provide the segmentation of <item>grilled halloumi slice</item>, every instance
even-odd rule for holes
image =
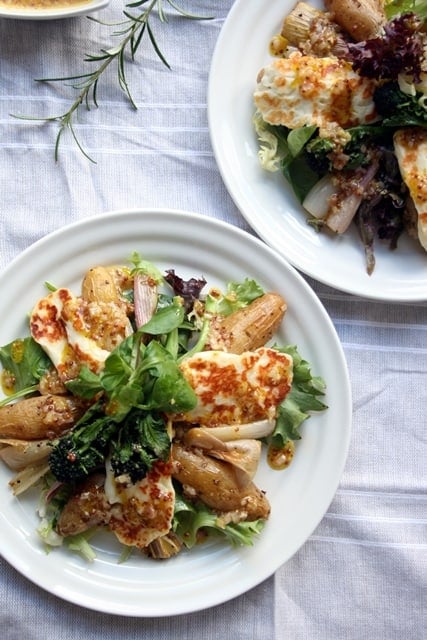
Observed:
[[[278,406],[290,390],[292,382],[293,362],[291,357],[274,349],[262,347],[254,351],[248,351],[239,355],[216,350],[201,352],[183,360],[180,366],[181,371],[197,395],[198,401],[194,409],[184,414],[177,415],[175,419],[208,426],[216,426],[220,424],[240,424],[265,419],[275,419]]]
[[[305,125],[314,125],[322,129],[334,124],[344,129],[355,125],[372,123],[377,117],[373,96],[375,81],[360,76],[352,69],[351,64],[346,61],[332,57],[319,58],[296,53],[287,58],[277,58],[259,72],[254,97],[254,102],[264,121],[273,125],[281,125],[294,130]]]
[[[33,309],[30,318],[30,331],[33,338],[43,349],[51,360],[62,380],[68,380],[78,375],[79,367],[79,359],[71,343],[77,344],[79,336],[77,332],[72,341],[70,341],[62,315],[64,305],[74,297],[71,291],[65,288],[60,288],[39,300]],[[104,354],[95,353],[95,359],[90,368],[96,369],[98,365]],[[87,344],[84,351],[88,351]],[[91,359],[90,349],[88,355]]]
[[[86,364],[92,371],[97,372],[101,370],[110,351],[99,346],[96,328],[99,323],[92,324],[85,321],[83,308],[89,306],[82,299],[77,297],[67,288],[60,288],[39,300],[32,311],[30,318],[30,329],[32,337],[42,347],[49,357],[63,380],[69,379],[78,374],[78,364]]]
[[[175,501],[175,492],[172,482],[170,463],[157,460],[143,479],[133,485],[126,477],[115,478],[108,466],[105,487],[106,496],[111,506],[108,522],[109,527],[123,544],[140,548],[147,547],[152,541],[169,532],[172,526]]]
[[[399,130],[394,134],[394,148],[402,178],[407,186],[414,205],[417,212],[417,221],[418,237],[422,246],[427,250],[427,130],[422,128],[413,127]]]
[[[175,494],[171,476],[171,464],[157,460],[144,478],[133,485],[126,476],[116,478],[108,461],[106,467],[106,476],[100,473],[91,475],[80,485],[63,508],[57,526],[58,533],[63,536],[75,535],[83,532],[94,526],[108,526],[123,544],[140,548],[146,547],[154,540],[170,532],[174,512]]]

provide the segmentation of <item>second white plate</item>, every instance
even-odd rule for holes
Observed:
[[[427,299],[427,254],[417,242],[407,237],[401,237],[397,250],[392,251],[377,241],[375,249],[376,267],[372,276],[366,274],[364,251],[355,231],[334,237],[325,233],[317,233],[307,224],[305,214],[282,175],[265,172],[260,166],[257,158],[258,146],[252,122],[254,112],[253,95],[258,72],[270,59],[267,47],[272,36],[280,31],[282,20],[294,5],[296,0],[273,2],[269,0],[236,0],[222,28],[213,56],[209,80],[208,103],[209,124],[213,149],[224,183],[243,216],[262,239],[284,256],[299,270],[317,280],[340,290],[374,299],[396,301],[418,301]]]

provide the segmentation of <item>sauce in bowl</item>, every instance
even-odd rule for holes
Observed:
[[[11,9],[24,9],[33,10],[56,9],[60,9],[72,6],[88,4],[91,0],[0,0],[0,7]]]

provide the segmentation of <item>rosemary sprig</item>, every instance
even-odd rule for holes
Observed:
[[[57,162],[59,155],[59,147],[63,132],[68,129],[81,152],[91,161],[95,162],[85,151],[76,134],[73,124],[79,109],[84,105],[89,111],[92,105],[98,108],[97,94],[98,84],[105,71],[113,62],[117,62],[117,75],[119,86],[126,96],[133,108],[137,109],[128,84],[126,74],[126,61],[135,62],[135,57],[144,35],[146,34],[157,56],[166,67],[171,68],[159,47],[149,20],[155,12],[162,23],[168,22],[167,16],[165,12],[165,3],[182,16],[189,19],[212,19],[208,16],[202,16],[193,14],[186,11],[172,0],[137,0],[126,5],[123,13],[126,19],[120,22],[108,24],[98,19],[88,16],[92,21],[118,29],[111,34],[115,38],[121,38],[118,44],[107,49],[101,49],[98,54],[88,55],[84,58],[84,62],[98,63],[98,67],[91,72],[67,77],[49,78],[37,78],[36,82],[65,82],[72,81],[70,85],[79,92],[69,109],[60,115],[42,118],[29,116],[13,116],[21,119],[48,122],[58,122],[59,128],[56,138],[54,156]],[[130,14],[131,9],[141,9],[136,15]]]

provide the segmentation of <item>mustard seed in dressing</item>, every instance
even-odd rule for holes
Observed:
[[[289,439],[286,444],[283,448],[278,448],[270,446],[267,453],[267,461],[270,467],[275,470],[280,470],[284,469],[288,467],[292,461],[294,454],[295,449],[294,442]]]

